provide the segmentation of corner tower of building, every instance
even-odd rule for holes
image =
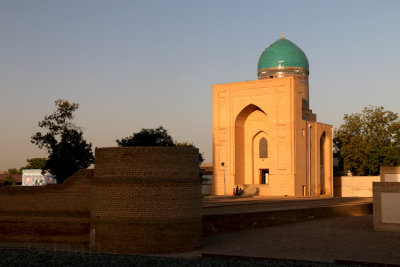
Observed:
[[[259,59],[258,64],[258,79],[271,79],[287,77],[298,77],[299,86],[303,93],[303,98],[302,96],[304,114],[305,120],[307,116],[309,107],[309,87],[308,83],[309,69],[309,63],[306,54],[294,43],[287,39],[286,40],[282,34],[282,38],[277,40],[264,50]]]

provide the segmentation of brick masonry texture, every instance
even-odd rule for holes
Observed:
[[[90,191],[91,229],[91,240],[90,245],[92,250],[103,252],[151,253],[165,253],[190,251],[200,248],[202,232],[201,217],[201,185],[199,177],[199,166],[198,149],[187,147],[127,147],[123,148],[96,148],[95,169]]]
[[[201,247],[202,230],[201,211],[201,184],[199,176],[199,166],[198,149],[187,147],[132,147],[128,148],[96,148],[95,170],[80,170],[61,184],[38,187],[0,187],[0,242],[13,242],[25,244],[38,243],[82,244],[89,245],[93,251],[127,253],[162,253],[192,251]]]
[[[64,243],[77,244],[89,242],[90,219],[89,200],[89,193],[90,181],[93,176],[93,170],[80,170],[72,176],[67,179],[63,184],[49,185],[41,187],[0,187],[0,242],[33,243]]]

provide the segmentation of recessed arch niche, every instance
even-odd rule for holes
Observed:
[[[252,139],[252,179],[251,184],[261,184],[261,170],[264,170],[269,169],[268,152],[268,137],[265,131],[260,131],[256,133]]]
[[[330,161],[329,163],[330,158],[329,151],[330,151],[329,147],[330,145],[329,138],[326,137],[326,135],[325,130],[321,135],[319,142],[319,165],[320,175],[319,179],[320,189],[320,195],[324,195],[331,190],[326,186],[329,186],[329,182],[328,178],[330,177],[329,167],[330,165]]]
[[[237,116],[235,120],[235,184],[252,184],[257,183],[257,178],[255,179],[256,174],[254,170],[255,166],[255,158],[259,158],[258,146],[261,136],[267,139],[266,134],[266,130],[268,118],[266,113],[259,107],[253,104],[250,104],[243,108]],[[257,153],[255,153],[254,142],[257,142]],[[260,137],[255,141],[257,136]]]

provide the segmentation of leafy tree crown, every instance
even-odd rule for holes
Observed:
[[[40,148],[46,149],[49,154],[44,166],[42,168],[42,172],[48,171],[50,173],[57,176],[57,182],[62,182],[67,178],[80,169],[88,168],[94,161],[91,143],[87,143],[83,138],[83,131],[73,124],[74,112],[78,109],[79,104],[60,99],[55,101],[56,109],[51,115],[45,116],[44,120],[39,122],[39,126],[48,130],[45,134],[38,132],[31,137],[31,142],[35,144]]]
[[[175,142],[166,129],[161,126],[157,128],[153,129],[147,129],[143,128],[140,132],[131,134],[132,136],[116,140],[117,144],[121,147],[134,146],[185,146],[196,147],[192,144],[187,142]],[[199,159],[200,163],[204,161],[204,157],[203,157],[202,153],[199,153]]]
[[[161,126],[154,129],[143,129],[137,133],[133,133],[132,136],[124,138],[120,140],[116,140],[117,144],[122,147],[127,146],[174,146],[174,142],[172,138],[168,133],[167,130]]]
[[[383,106],[370,106],[363,109],[362,113],[344,114],[344,123],[337,129],[335,129],[333,142],[334,156],[338,158],[339,162],[339,172],[346,172],[349,170],[356,175],[378,175],[380,166],[396,166],[400,164],[400,122],[398,114],[391,111],[385,111]]]

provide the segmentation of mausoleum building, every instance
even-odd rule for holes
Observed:
[[[213,85],[213,145],[214,165],[213,176],[213,195],[231,195],[234,187],[244,188],[246,192],[255,192],[262,196],[299,196],[332,195],[332,126],[317,122],[316,114],[310,109],[309,86],[308,82],[309,72],[309,63],[306,55],[297,45],[283,37],[265,49],[261,55],[258,64],[258,80]]]

